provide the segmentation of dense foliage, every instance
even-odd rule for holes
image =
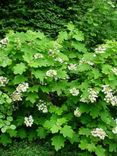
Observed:
[[[3,146],[5,147],[0,148],[0,155],[3,156],[56,156],[54,155],[59,156],[63,156],[61,155],[68,156],[75,156],[79,155],[79,152],[77,146],[71,148],[70,145],[65,148],[58,152],[54,150],[54,149],[49,142],[41,141],[43,140],[39,141],[31,141],[31,142],[24,140],[26,141],[22,140],[24,141],[18,141],[18,143],[15,139],[12,144],[8,145],[6,146],[8,147]]]
[[[0,36],[1,36],[5,35],[8,31],[12,29],[18,31],[25,31],[30,29],[35,30],[40,30],[44,32],[46,34],[50,36],[55,38],[57,35],[61,30],[65,29],[65,25],[70,21],[72,21],[78,28],[79,29],[84,32],[86,43],[90,48],[95,45],[101,43],[105,39],[111,39],[116,38],[117,34],[116,32],[117,26],[117,16],[116,7],[114,1],[112,4],[111,0],[75,0],[47,0],[49,1],[43,0],[40,1],[36,0],[8,0],[6,1],[2,0],[0,6],[0,13],[1,11],[0,17],[1,21],[0,22]]]
[[[56,40],[52,40],[46,37],[43,33],[39,32],[30,31],[18,33],[10,32],[4,39],[0,41],[0,110],[0,130],[1,128],[0,141],[3,144],[7,144],[11,142],[13,137],[22,139],[26,138],[30,140],[41,139],[45,138],[51,141],[57,151],[64,147],[67,142],[78,146],[80,155],[82,156],[89,155],[105,156],[109,154],[109,156],[113,156],[114,153],[117,153],[116,143],[117,139],[117,97],[116,93],[117,83],[117,41],[107,41],[105,44],[97,46],[93,53],[87,51],[84,42],[84,36],[82,32],[78,30],[71,23],[67,27],[67,31],[60,32]]]

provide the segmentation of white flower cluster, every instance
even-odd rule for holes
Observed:
[[[105,53],[106,47],[105,45],[100,45],[99,47],[95,49],[95,51],[97,54],[100,53]]]
[[[112,70],[112,71],[116,76],[117,74],[117,68],[114,67]]]
[[[94,89],[91,88],[87,91],[89,91],[89,99],[91,102],[92,103],[96,102],[96,100],[98,97],[98,92]]]
[[[103,140],[105,140],[103,139],[107,136],[105,131],[101,128],[96,128],[91,131],[92,136],[97,137],[98,137]]]
[[[63,63],[65,61],[61,58],[59,57],[54,60],[60,63]]]
[[[18,85],[16,89],[17,90],[13,92],[11,96],[12,100],[15,101],[22,101],[22,92],[26,92],[29,87],[28,83],[22,83]]]
[[[16,91],[14,91],[11,96],[12,100],[15,101],[22,101],[22,96],[21,98],[22,94]]]
[[[8,83],[8,79],[6,77],[0,76],[0,86],[4,86]]]
[[[38,110],[44,112],[42,113],[47,113],[48,111],[47,105],[45,101],[41,100],[38,101],[40,102],[36,105],[38,108]]]
[[[75,88],[73,88],[69,90],[72,95],[74,96],[78,96],[79,94],[79,90],[74,87]]]
[[[104,85],[101,87],[103,87],[102,91],[105,95],[105,96],[104,100],[108,103],[111,103],[113,105],[111,106],[116,106],[117,104],[117,96],[114,96],[112,90],[109,86],[110,85]]]
[[[22,92],[26,92],[29,87],[29,84],[27,83],[22,83],[18,85],[16,89],[17,92],[21,93]]]
[[[27,127],[32,127],[34,120],[31,114],[29,117],[25,117],[24,119],[24,123],[26,126]]]
[[[57,72],[58,71],[54,70],[51,69],[47,71],[46,74],[47,77],[56,77],[57,76]]]
[[[93,66],[95,64],[93,62],[86,60],[83,58],[79,61],[80,66],[82,64],[87,64]]]
[[[77,70],[77,64],[72,64],[72,63],[68,65],[68,69],[71,70]]]
[[[84,103],[88,103],[89,101],[89,100],[82,97],[81,97],[80,101]]]
[[[54,49],[50,49],[48,52],[48,55],[52,57],[55,57],[56,54],[59,53],[59,49],[55,48]]]
[[[46,82],[40,81],[40,83],[41,85],[46,86],[48,84]]]
[[[43,54],[39,53],[35,53],[37,54],[34,54],[34,59],[39,59],[44,58]]]
[[[5,45],[9,44],[8,43],[8,38],[3,38],[5,39],[0,40],[0,44]]]
[[[115,134],[117,134],[117,119],[115,119],[116,126],[112,129],[112,132]]]
[[[77,107],[74,111],[74,116],[79,117],[81,116],[81,112],[79,108]]]

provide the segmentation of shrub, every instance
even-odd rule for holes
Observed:
[[[44,1],[46,0],[41,1],[35,0],[12,0],[4,1],[2,0],[1,3],[0,9],[1,13],[0,16],[1,20],[0,25],[0,36],[3,36],[7,32],[12,29],[15,31],[24,31],[24,32],[29,29],[35,30],[39,30],[43,31],[46,35],[53,37],[51,38],[56,38],[56,37],[60,31],[64,30],[65,28],[66,23],[72,21],[78,28],[79,29],[84,32],[86,44],[87,44],[89,48],[103,42],[104,39],[111,39],[115,38],[116,39],[117,34],[116,32],[117,26],[116,22],[117,16],[116,8],[114,4],[111,0],[92,0],[88,1],[84,0],[58,0],[52,0]]]
[[[116,124],[117,102],[116,89],[117,85],[116,81],[117,71],[117,41],[107,41],[107,44],[99,45],[93,52],[88,52],[83,42],[84,36],[82,32],[78,30],[71,24],[69,24],[67,30],[59,33],[58,38],[54,41],[46,37],[43,33],[39,32],[28,31],[25,33],[14,33],[12,32],[6,36],[6,38],[0,41],[1,45],[0,62],[0,115],[0,125],[1,131],[0,140],[1,144],[6,144],[11,142],[13,138],[28,138],[28,140],[42,139],[51,140],[53,145],[57,151],[64,147],[65,144],[70,143],[78,146],[80,155],[84,155],[88,153],[100,156],[112,155],[117,152],[116,146],[117,122]]]

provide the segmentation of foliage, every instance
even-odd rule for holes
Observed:
[[[83,33],[75,28],[71,23],[67,27],[67,31],[60,32],[56,40],[52,40],[46,37],[43,33],[39,32],[28,31],[25,33],[18,33],[10,32],[6,37],[6,38],[0,41],[1,45],[0,62],[0,75],[1,105],[3,108],[3,112],[0,108],[2,119],[8,125],[3,132],[0,122],[1,132],[1,138],[0,142],[5,145],[12,141],[12,137],[19,138],[27,138],[28,140],[32,140],[46,138],[50,139],[56,150],[60,150],[62,148],[69,142],[72,144],[77,145],[80,151],[84,151],[84,156],[87,152],[93,155],[101,156],[112,155],[117,152],[116,146],[117,133],[115,120],[117,111],[117,100],[116,91],[117,85],[116,81],[117,71],[117,41],[107,41],[107,43],[99,46],[93,52],[88,52],[85,46]],[[7,112],[5,105],[9,105]]]
[[[2,0],[1,2],[0,13],[1,11],[0,17],[1,21],[0,22],[0,36],[1,36],[5,35],[8,31],[12,29],[16,31],[25,31],[30,29],[35,30],[40,30],[44,32],[45,34],[55,38],[59,32],[65,29],[65,25],[69,22],[72,21],[78,28],[79,29],[84,32],[86,44],[87,44],[89,48],[90,48],[98,43],[102,43],[104,39],[113,39],[113,38],[117,39],[116,37],[117,35],[116,31],[117,27],[117,20],[116,3],[115,3],[110,0],[88,0],[90,1],[82,0],[58,0],[52,0],[44,1],[46,0],[41,1],[33,0],[22,0],[4,1]]]
[[[42,141],[31,142],[25,141],[17,141],[19,142],[14,141],[12,145],[8,145],[7,147],[1,147],[0,150],[0,155],[3,156],[48,156],[46,155],[50,156],[54,156],[54,155],[58,156],[65,155],[63,156],[68,156],[72,155],[75,156],[79,154],[77,148],[78,147],[72,148],[72,152],[70,148],[70,147],[65,148],[58,152],[55,151],[48,142]]]

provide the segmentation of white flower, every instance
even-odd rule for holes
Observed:
[[[63,63],[64,62],[62,58],[59,57],[54,60],[60,62],[58,63]]]
[[[96,57],[96,54],[93,54],[93,57]]]
[[[55,57],[56,54],[60,52],[58,48],[53,48],[55,49],[51,49],[48,51],[48,55],[52,57]]]
[[[106,47],[105,45],[100,45],[99,47],[95,49],[95,51],[97,54],[100,53],[105,53]]]
[[[92,66],[94,65],[94,63],[90,61],[86,61],[86,63]]]
[[[41,100],[38,101],[40,102],[36,105],[38,108],[38,110],[44,112],[42,113],[47,113],[48,111],[48,109],[45,101]]]
[[[107,136],[105,131],[101,128],[96,128],[91,131],[92,136],[97,137],[98,137],[103,140],[104,140],[105,136]]]
[[[80,101],[84,103],[88,103],[89,102],[88,99],[86,99],[82,97],[81,97]]]
[[[111,69],[114,74],[117,75],[117,68],[113,67],[115,68]]]
[[[3,45],[7,45],[8,43],[8,38],[5,38],[1,40],[0,43]]]
[[[77,107],[74,111],[74,116],[79,117],[81,116],[81,113],[79,108]]]
[[[47,85],[48,84],[42,81],[40,81],[40,84],[44,86],[45,86]]]
[[[110,85],[104,85],[102,86],[103,88],[102,92],[104,92],[105,96],[104,100],[108,103],[111,103],[113,105],[111,106],[116,106],[117,104],[117,96],[114,96],[112,90],[109,86]]]
[[[89,90],[89,99],[91,102],[92,103],[96,102],[96,100],[98,97],[98,92],[95,90],[91,88]]]
[[[115,122],[117,125],[117,119],[116,117]]]
[[[69,64],[68,67],[69,70],[76,70],[77,69],[77,65],[75,64]]]
[[[90,61],[86,60],[83,58],[79,61],[80,66],[81,65],[84,64],[88,64],[92,66],[94,65],[94,63]]]
[[[78,96],[79,94],[79,90],[74,87],[75,88],[73,88],[69,90],[72,95],[74,96]]]
[[[27,127],[32,127],[34,120],[31,114],[29,117],[25,117],[24,119],[24,123],[26,126]]]
[[[34,54],[34,59],[39,59],[44,58],[43,54],[39,53],[35,53],[37,54]]]
[[[0,76],[0,86],[4,86],[8,83],[8,79],[6,77]]]
[[[18,85],[16,89],[16,91],[20,93],[21,92],[26,92],[29,87],[29,84],[27,83],[22,83]]]
[[[112,131],[114,134],[117,134],[117,126],[113,128]]]
[[[117,104],[117,96],[113,96],[110,100],[110,101],[112,105],[112,106],[116,106]]]
[[[53,70],[51,69],[47,71],[46,74],[47,77],[55,77],[57,74],[56,70]]]
[[[11,96],[13,102],[14,101],[22,101],[22,97],[21,99],[22,94],[16,91],[15,90]]]
[[[110,85],[104,85],[103,84],[102,89],[103,87],[102,92],[104,92],[104,94],[107,94],[113,91],[112,90],[109,86]]]

